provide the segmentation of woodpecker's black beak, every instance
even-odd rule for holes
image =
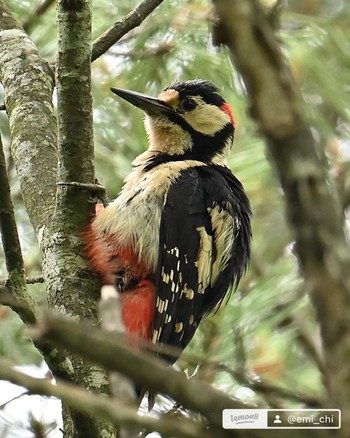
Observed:
[[[133,91],[116,88],[111,88],[111,91],[130,103],[137,107],[141,109],[147,114],[151,116],[164,115],[168,115],[173,112],[173,109],[162,101],[158,99]]]

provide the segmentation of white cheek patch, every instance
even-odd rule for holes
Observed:
[[[231,122],[229,115],[218,107],[214,105],[208,104],[202,104],[192,111],[188,113],[183,115],[183,117],[189,125],[190,125],[197,131],[209,136],[213,136],[222,129],[224,128],[224,126]]]

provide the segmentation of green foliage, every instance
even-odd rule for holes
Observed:
[[[234,109],[237,125],[235,146],[230,159],[230,166],[246,188],[251,201],[254,214],[253,225],[254,236],[252,262],[249,272],[226,306],[203,324],[188,350],[208,356],[210,360],[221,361],[234,370],[242,370],[252,377],[260,378],[305,394],[322,395],[320,375],[306,342],[317,345],[319,341],[317,326],[293,253],[293,242],[285,219],[282,193],[257,128],[248,117],[249,108],[243,83],[232,67],[227,51],[213,47],[210,34],[213,19],[210,4],[203,0],[170,0],[162,4],[143,24],[120,41],[105,55],[93,63],[94,120],[96,151],[96,173],[112,198],[118,194],[124,178],[130,170],[132,160],[148,146],[140,111],[115,98],[109,91],[110,86],[122,87],[157,95],[163,87],[176,80],[199,78],[211,80],[220,87]],[[348,95],[350,79],[349,57],[350,37],[349,19],[350,7],[347,2],[309,1],[289,1],[281,14],[279,36],[283,50],[290,64],[297,85],[303,93],[307,112],[320,148],[326,150],[330,169],[342,191],[342,178],[349,156],[349,122]],[[27,266],[27,275],[33,275],[38,273],[38,254],[20,198],[14,172],[9,161],[11,181]],[[43,17],[39,17],[29,33],[43,55],[53,61],[56,45],[54,6]],[[93,32],[95,38],[117,21],[122,19],[138,1],[121,2],[111,11],[111,2],[100,0],[94,2]],[[5,333],[0,342],[0,353],[16,358],[25,356],[28,361],[36,359],[36,354],[28,353],[28,343],[23,341],[11,319],[0,320],[0,333]],[[251,399],[264,403],[263,399],[227,374],[215,370],[197,375],[243,399]],[[36,3],[32,0],[18,2],[14,0],[7,2],[22,23],[28,18]],[[0,122],[6,138],[6,121],[3,115]],[[180,367],[187,368],[183,360]]]
[[[16,314],[5,307],[0,307],[0,357],[4,356],[18,364],[25,363],[40,364],[42,359],[38,351],[34,348],[30,338],[25,332],[25,328]]]

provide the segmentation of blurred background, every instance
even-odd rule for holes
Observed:
[[[131,170],[131,161],[147,147],[142,113],[114,96],[109,89],[113,86],[158,95],[162,88],[177,80],[200,78],[214,81],[232,106],[237,123],[234,147],[229,163],[233,172],[242,182],[251,201],[253,212],[253,251],[250,269],[238,289],[218,313],[204,321],[188,349],[195,357],[184,357],[178,364],[179,368],[218,387],[227,393],[242,400],[256,403],[260,406],[291,407],[316,403],[323,395],[318,327],[307,294],[307,289],[299,275],[297,261],[293,254],[293,244],[284,213],[283,195],[257,126],[251,120],[244,84],[232,65],[227,50],[214,47],[211,38],[211,31],[214,20],[211,3],[204,0],[165,0],[142,25],[128,34],[104,55],[92,64],[92,81],[94,104],[94,126],[96,153],[96,175],[105,186],[111,199],[117,196],[124,178]],[[350,117],[349,108],[350,76],[350,4],[345,0],[293,0],[281,2],[261,0],[275,28],[283,51],[305,102],[305,109],[320,151],[325,153],[324,166],[328,167],[346,211],[349,202]],[[7,4],[33,40],[41,55],[53,63],[57,45],[54,1],[20,0],[7,0]],[[40,275],[40,256],[33,231],[26,215],[10,151],[9,129],[6,115],[1,111],[0,125],[25,263],[27,276]],[[0,307],[0,354],[23,364],[41,364],[41,358],[26,335],[18,317],[5,307]],[[116,6],[105,0],[93,0],[93,35],[95,39],[116,22],[121,20],[138,2],[134,0],[120,0]],[[28,286],[36,300],[45,306],[45,297],[42,284]],[[3,254],[0,248],[0,278],[6,278]],[[7,420],[6,433],[17,427]],[[2,413],[0,404],[0,436],[6,436],[1,424]],[[0,103],[4,100],[1,90]],[[36,9],[41,4],[44,10]]]

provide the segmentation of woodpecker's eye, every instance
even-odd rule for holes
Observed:
[[[185,111],[190,111],[196,108],[197,107],[197,103],[193,100],[191,99],[187,99],[183,101],[181,105],[181,109]]]

